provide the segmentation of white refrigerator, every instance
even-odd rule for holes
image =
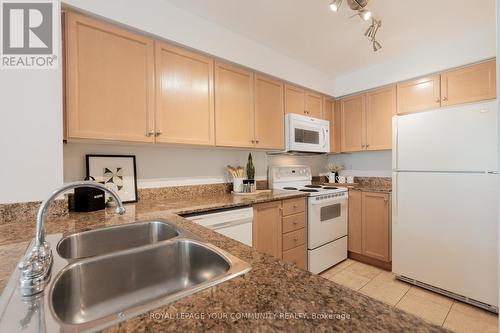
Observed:
[[[497,203],[498,152],[497,139],[497,101],[445,108],[419,113],[393,117],[393,149],[392,270],[401,279],[498,313],[498,280],[497,227],[499,219]]]

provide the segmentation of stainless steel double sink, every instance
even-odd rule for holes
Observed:
[[[58,238],[55,246],[52,279],[45,295],[33,299],[39,308],[47,306],[51,311],[35,311],[44,323],[44,327],[53,327],[63,332],[74,332],[98,330],[218,284],[248,272],[252,268],[247,263],[208,243],[167,221],[154,220],[87,231]],[[25,323],[23,332],[29,331],[30,325],[26,325],[26,312],[33,311],[33,304],[25,300],[16,300],[21,297],[13,292],[7,305],[3,300],[7,290],[5,290],[0,303],[0,332],[15,326],[6,324],[13,320],[8,317],[18,313],[22,314],[17,324]],[[42,331],[39,326],[35,331]]]

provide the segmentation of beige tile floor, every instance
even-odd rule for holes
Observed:
[[[366,264],[348,259],[321,274],[321,276],[393,306],[418,316],[429,322],[439,325],[456,332],[461,333],[498,333],[498,316],[491,313],[421,288],[406,283],[395,279],[394,274]]]

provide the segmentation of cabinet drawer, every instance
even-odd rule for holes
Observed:
[[[306,230],[307,229],[303,228],[298,230],[284,234],[283,235],[283,243],[282,241],[283,251],[285,251],[291,249],[300,245],[301,245],[305,244],[306,238]]]
[[[304,244],[289,250],[283,252],[283,261],[295,264],[298,268],[306,269],[307,263],[306,264],[307,258],[306,245]]]
[[[291,232],[305,227],[306,223],[306,217],[304,212],[302,213],[301,213],[289,216],[283,218],[282,232],[285,233]]]
[[[305,199],[303,198],[296,198],[298,199],[293,199],[283,200],[283,216],[285,216],[302,212],[306,211],[305,210]]]

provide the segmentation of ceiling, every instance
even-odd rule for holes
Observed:
[[[383,25],[377,36],[384,47],[375,54],[371,48],[371,44],[364,35],[369,23],[362,21],[359,17],[349,18],[354,13],[350,10],[345,0],[338,14],[329,10],[329,0],[165,0],[180,8],[195,14],[270,47],[276,51],[331,75],[340,75],[375,64],[384,63],[403,56],[416,49],[437,44],[444,40],[455,39],[466,33],[495,29],[495,0],[371,0],[367,8],[373,11],[375,16],[382,19]]]

